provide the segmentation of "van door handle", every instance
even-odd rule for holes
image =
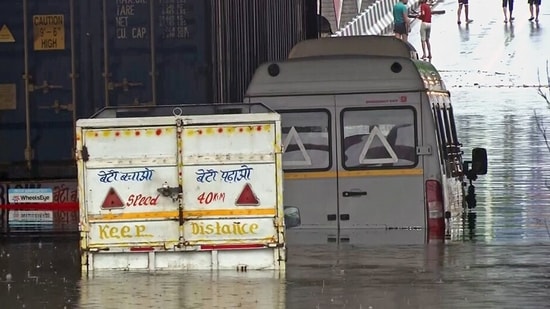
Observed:
[[[343,197],[353,197],[366,196],[367,194],[367,192],[365,191],[344,191],[343,193]]]

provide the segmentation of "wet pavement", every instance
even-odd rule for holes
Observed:
[[[286,274],[267,272],[156,272],[102,272],[87,276],[80,275],[78,245],[75,239],[59,238],[30,241],[4,240],[0,247],[0,308],[378,308],[546,308],[550,306],[550,163],[550,154],[537,123],[537,116],[550,131],[550,113],[537,91],[537,69],[544,73],[546,58],[550,53],[549,37],[546,29],[550,29],[550,6],[541,6],[540,25],[530,24],[527,4],[517,1],[514,25],[504,24],[499,1],[470,1],[472,24],[456,26],[456,1],[439,3],[438,9],[445,9],[447,14],[434,17],[432,42],[434,53],[433,63],[441,72],[452,94],[459,135],[467,156],[472,147],[486,147],[489,155],[489,172],[475,183],[478,202],[474,212],[476,217],[444,244],[424,245],[395,233],[392,242],[365,241],[381,237],[361,233],[336,235],[330,233],[289,231],[289,254]],[[416,23],[411,34],[410,41],[419,49],[418,27]]]
[[[477,218],[474,233],[465,234],[466,238],[470,237],[483,241],[538,240],[550,242],[550,151],[545,143],[539,124],[546,129],[550,139],[550,107],[538,93],[541,84],[543,93],[550,94],[546,72],[549,52],[550,9],[541,7],[540,23],[529,22],[528,4],[520,2],[515,3],[514,22],[505,23],[500,3],[474,1],[470,5],[470,17],[473,23],[457,25],[456,5],[454,1],[440,2],[435,9],[447,11],[445,15],[435,15],[432,22],[432,35],[433,63],[440,71],[451,93],[460,140],[466,148],[465,153],[467,158],[472,147],[487,147],[489,160],[489,172],[475,182],[479,207],[475,208]],[[421,54],[419,26],[416,22],[409,39]]]

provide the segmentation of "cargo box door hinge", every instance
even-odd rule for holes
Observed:
[[[83,145],[81,149],[79,150],[77,150],[76,155],[77,160],[81,160],[80,159],[84,162],[87,162],[89,159],[89,155],[88,151],[87,146]]]

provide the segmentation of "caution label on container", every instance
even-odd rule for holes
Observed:
[[[34,15],[33,18],[34,50],[65,50],[65,40],[64,19],[64,15]]]
[[[17,92],[16,89],[16,85],[17,84],[14,83],[10,84],[0,84],[0,110],[15,110],[16,108],[16,96]]]
[[[4,24],[0,29],[0,43],[11,43],[15,42],[15,40],[11,32],[7,26],[7,25]]]

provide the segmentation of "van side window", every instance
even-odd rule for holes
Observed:
[[[445,174],[455,177],[462,174],[462,160],[461,145],[458,140],[452,107],[449,105],[437,103],[433,106],[434,118],[437,129],[437,133],[440,143],[440,150],[443,155],[442,158],[442,162],[445,169]]]
[[[458,140],[455,121],[452,107],[449,103],[446,108],[446,112],[451,134],[452,142],[449,146],[448,149],[449,158],[451,163],[452,176],[454,177],[462,175],[462,152],[461,148],[462,144]]]
[[[331,149],[331,124],[329,111],[324,109],[310,109],[306,110],[277,110],[281,114],[282,132],[282,141],[284,146],[283,161],[283,169],[286,171],[324,171],[330,169],[332,160]]]
[[[440,158],[440,162],[444,169],[444,174],[450,174],[445,163],[447,159],[446,144],[447,144],[446,139],[445,129],[441,114],[441,109],[439,104],[435,104],[432,108],[434,120],[436,128],[437,135],[439,147]]]
[[[341,114],[343,158],[341,163],[345,169],[395,168],[413,167],[417,165],[418,159],[416,154],[417,136],[417,130],[416,111],[410,107],[402,107],[398,108],[352,108],[344,109]]]

